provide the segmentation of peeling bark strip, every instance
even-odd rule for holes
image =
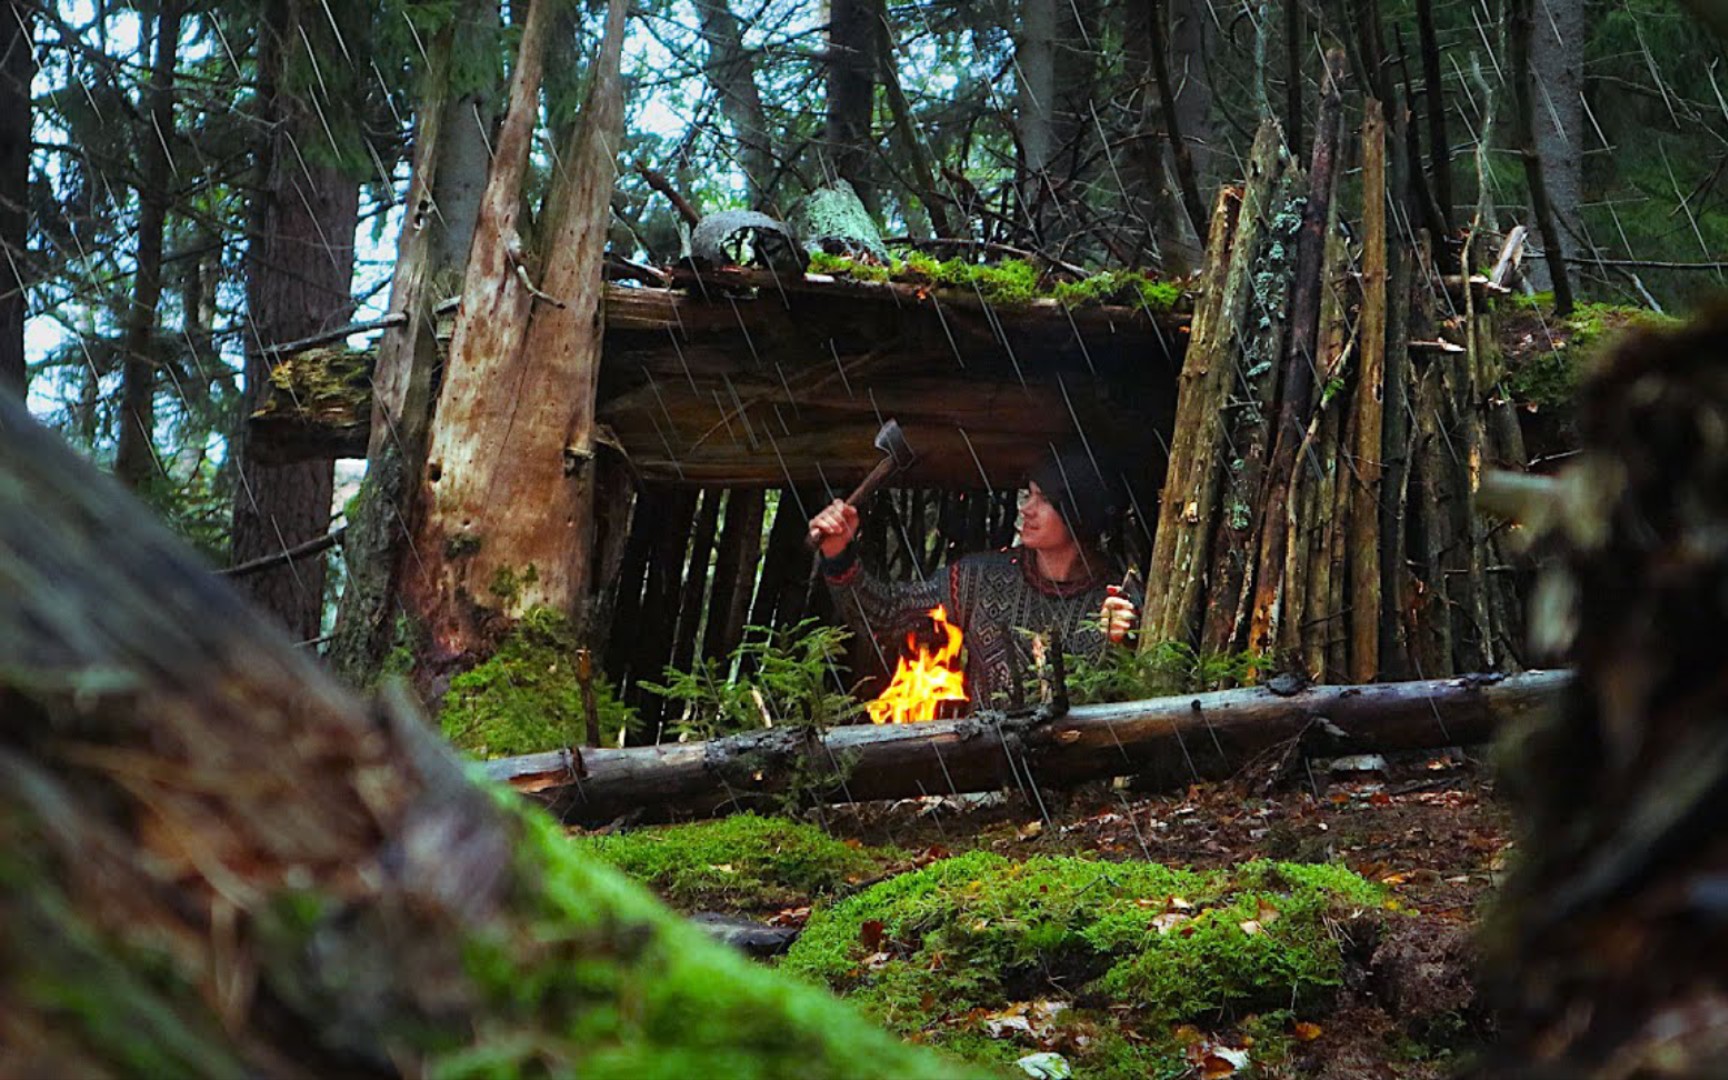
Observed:
[[[1504,726],[1556,703],[1571,677],[1564,671],[1356,687],[1316,687],[1285,697],[1259,687],[1079,708],[1049,721],[984,714],[969,719],[902,725],[841,727],[819,733],[807,728],[782,728],[711,741],[632,748],[550,752],[487,762],[485,769],[569,822],[601,823],[644,806],[659,814],[709,814],[780,804],[788,794],[806,801],[857,801],[993,789],[1020,784],[1058,785],[1133,773],[1176,784],[1235,771],[1255,757],[1300,739],[1308,753],[1332,754],[1484,743]]]
[[[550,2],[534,0],[529,9],[511,95],[469,262],[424,477],[425,518],[415,544],[427,570],[412,590],[440,663],[486,652],[503,623],[535,607],[548,607],[582,621],[592,591],[594,391],[600,346],[601,258],[622,115],[620,64],[625,4],[613,0],[579,124],[549,196],[538,258],[517,232],[522,178],[532,137]]]

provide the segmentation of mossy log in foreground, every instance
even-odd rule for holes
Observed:
[[[785,1077],[966,1075],[963,1064],[895,1042],[826,994],[751,965],[706,941],[613,871],[574,853],[551,822],[470,781],[423,722],[402,705],[368,709],[259,618],[130,498],[32,421],[19,404],[0,398],[0,921],[0,1076],[382,1076]]]
[[[1303,752],[1317,756],[1488,743],[1503,727],[1556,703],[1570,676],[1562,670],[1358,686],[1318,686],[1289,695],[1253,688],[1075,708],[1061,716],[980,713],[969,719],[901,725],[774,729],[710,741],[623,749],[581,748],[488,761],[487,773],[535,799],[568,822],[597,823],[644,808],[655,814],[702,814],[803,801],[857,801],[1038,785],[1056,786],[1118,775],[1139,775],[1151,783],[1179,784],[1233,773],[1258,756],[1300,743]]]

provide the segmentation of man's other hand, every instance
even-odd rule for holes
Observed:
[[[1108,587],[1108,594],[1102,605],[1101,620],[1104,632],[1108,640],[1114,644],[1119,644],[1133,631],[1138,621],[1138,612],[1136,606],[1128,597],[1121,595],[1120,587],[1113,585]]]
[[[851,543],[859,527],[859,514],[855,507],[837,499],[818,513],[809,523],[809,534],[819,541],[821,555],[832,560],[842,554]]]

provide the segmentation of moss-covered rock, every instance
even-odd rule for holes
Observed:
[[[1246,1018],[1264,1011],[1315,1008],[1341,983],[1346,963],[1343,944],[1356,921],[1379,917],[1385,891],[1343,868],[1255,861],[1224,872],[1194,872],[1145,863],[1107,863],[1075,858],[1039,858],[1017,864],[990,852],[973,852],[891,880],[815,913],[784,962],[786,968],[845,992],[888,1027],[980,1060],[1010,1061],[1029,1050],[1025,1040],[991,1037],[991,1021],[1017,1002],[1052,998],[1070,1006],[1032,1045],[1068,1044],[1080,1076],[1155,1076],[1181,1067],[1181,1049],[1173,1039],[1174,1025]],[[1019,1025],[997,1025],[997,1034],[1025,1035]],[[1109,1026],[1092,1010],[1115,1005]]]
[[[585,729],[585,715],[577,669],[578,643],[567,619],[551,610],[537,609],[526,614],[487,661],[453,679],[442,703],[440,722],[443,733],[455,746],[477,757],[509,756],[549,750],[581,742]],[[614,740],[621,729],[635,726],[636,716],[615,697],[607,680],[596,670],[592,679],[603,740]]]
[[[676,906],[686,909],[767,910],[806,900],[876,876],[904,854],[893,849],[864,847],[835,838],[814,825],[745,813],[714,821],[647,829],[626,834],[575,838],[576,845],[642,882]]]

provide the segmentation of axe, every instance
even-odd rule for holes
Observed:
[[[870,495],[891,476],[908,468],[918,460],[896,419],[889,418],[876,434],[873,445],[885,454],[844,501],[849,505],[856,506]],[[814,550],[820,543],[821,535],[813,529],[806,537],[806,545]]]

